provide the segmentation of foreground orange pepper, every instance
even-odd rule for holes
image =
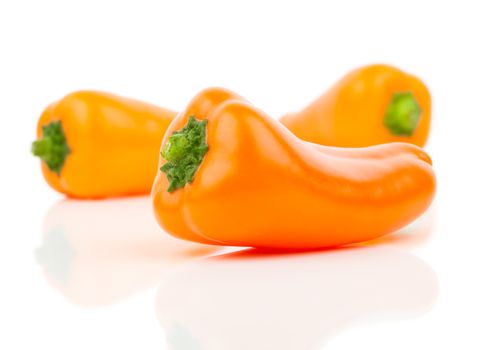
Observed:
[[[314,101],[303,110],[297,113],[285,115],[280,121],[296,135],[304,140],[320,144],[343,147],[361,147],[390,142],[402,141],[424,146],[429,135],[431,111],[431,100],[429,91],[421,80],[394,67],[383,65],[370,65],[353,71],[344,77],[323,95]]]
[[[161,149],[160,169],[152,190],[153,205],[158,222],[168,232],[177,237],[204,243],[288,249],[309,249],[330,247],[369,240],[397,230],[421,215],[431,203],[435,192],[435,179],[429,156],[417,146],[403,143],[395,143],[359,149],[345,149],[320,146],[300,140],[279,123],[233,93],[222,89],[213,88],[204,91],[195,97],[185,110],[176,117],[167,130]]]
[[[176,113],[146,103],[101,92],[82,91],[70,94],[47,107],[40,118],[37,127],[37,139],[32,146],[32,153],[42,159],[41,166],[44,177],[52,188],[73,197],[86,198],[97,198],[113,196],[141,194],[149,193],[155,175],[159,149],[163,135]]]

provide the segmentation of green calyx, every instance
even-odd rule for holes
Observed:
[[[394,93],[391,101],[385,113],[384,124],[394,136],[412,136],[419,123],[420,117],[422,111],[417,101],[411,92],[403,92],[401,93]]]
[[[38,157],[43,160],[50,170],[58,174],[59,176],[67,156],[71,151],[69,147],[60,121],[55,121],[42,126],[42,136],[39,140],[33,141],[31,149],[33,155]]]
[[[192,182],[197,171],[205,155],[208,150],[208,146],[206,142],[206,130],[207,120],[197,120],[194,116],[190,116],[187,125],[178,131],[174,131],[168,140],[160,155],[167,161],[159,170],[165,173],[169,182],[168,192],[172,192],[183,187],[187,184]]]

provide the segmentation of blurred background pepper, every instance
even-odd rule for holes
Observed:
[[[280,121],[301,139],[319,144],[343,147],[361,147],[390,142],[409,142],[423,147],[429,135],[431,112],[431,98],[428,89],[420,79],[392,66],[384,65],[370,65],[356,69],[345,76],[324,94],[315,100],[304,109],[299,112],[283,116]]]

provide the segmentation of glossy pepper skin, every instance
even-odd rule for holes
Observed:
[[[143,194],[149,193],[155,176],[159,148],[163,135],[176,113],[150,104],[106,93],[93,91],[78,91],[70,94],[48,106],[40,117],[37,127],[37,139],[32,146],[32,152],[42,159],[41,166],[44,178],[52,188],[71,197],[84,198],[97,198]]]
[[[281,122],[296,135],[304,140],[319,144],[342,147],[362,147],[391,142],[407,142],[423,147],[429,135],[431,112],[431,99],[429,91],[422,81],[416,77],[391,66],[383,65],[371,65],[354,70],[341,79],[323,95],[318,98],[300,112],[286,115],[281,118]]]
[[[207,120],[205,137],[208,148],[190,183],[173,190],[165,171],[159,171],[152,189],[153,206],[158,222],[166,231],[179,238],[206,243],[280,249],[312,249],[333,247],[373,239],[397,230],[414,220],[428,208],[435,194],[435,178],[429,156],[419,147],[404,143],[393,143],[366,148],[352,149],[334,148],[312,144],[299,139],[281,124],[233,93],[222,89],[212,88],[202,92],[193,99],[186,109],[175,118],[164,137],[161,153],[171,160],[161,157],[159,167],[166,171],[166,164],[179,157],[171,158],[172,135],[180,136],[193,117],[200,123]],[[183,152],[176,150],[176,156]]]

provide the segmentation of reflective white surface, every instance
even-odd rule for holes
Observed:
[[[307,253],[284,256],[280,255],[272,256],[249,251],[238,252],[207,259],[186,268],[162,282],[157,295],[157,311],[169,345],[174,349],[315,349],[328,343],[334,337],[356,325],[367,322],[380,322],[420,316],[430,309],[436,298],[438,290],[437,276],[428,265],[414,256],[395,249],[383,247],[362,247],[321,253]]]
[[[197,257],[205,256],[215,251],[213,247],[178,240],[164,234],[159,235],[159,229],[154,221],[150,202],[147,197],[100,201],[86,201],[64,200],[53,205],[45,217],[41,246],[35,250],[36,261],[42,266],[47,282],[58,290],[71,302],[78,305],[92,307],[112,304],[120,301],[139,291],[155,287],[164,275],[179,265]]]
[[[33,251],[23,250],[22,269],[29,272],[16,284],[10,284],[14,303],[5,303],[10,316],[22,323],[16,325],[15,331],[37,333],[39,344],[52,344],[54,349],[64,346],[100,348],[104,346],[179,349],[309,349],[336,348],[338,339],[350,339],[351,332],[368,327],[368,334],[387,327],[390,337],[399,332],[417,332],[424,329],[426,344],[433,344],[430,333],[440,321],[430,316],[440,302],[441,286],[437,270],[426,261],[412,253],[413,249],[433,244],[435,214],[432,210],[414,224],[395,234],[367,244],[335,250],[278,254],[252,249],[220,248],[180,241],[160,232],[152,217],[149,197],[93,201],[60,200],[52,205],[33,239],[39,242]],[[387,334],[378,335],[379,344],[393,344]],[[33,342],[30,337],[22,337],[16,341],[24,347]],[[401,339],[400,344],[418,344],[419,338]],[[32,311],[26,319],[24,309]],[[440,307],[451,307],[452,301]]]
[[[64,299],[78,310],[91,310],[88,316],[92,322],[107,306],[123,309],[138,295],[150,301],[159,323],[159,332],[167,349],[318,349],[352,328],[365,324],[375,324],[417,318],[429,311],[437,300],[439,284],[437,275],[427,263],[409,252],[409,247],[421,244],[431,237],[433,225],[433,213],[429,212],[419,221],[397,234],[363,245],[334,250],[293,253],[276,253],[253,249],[220,248],[181,241],[162,233],[154,222],[148,197],[95,201],[59,200],[45,214],[39,246],[32,253],[37,263],[35,273],[43,277],[39,284],[54,301],[54,309],[61,308]],[[76,336],[95,330],[94,322]],[[118,334],[116,339],[120,344],[125,334]],[[78,324],[77,315],[67,321]],[[54,318],[49,312],[45,318],[50,321]],[[69,326],[61,320],[54,320],[65,327]],[[129,319],[132,314],[122,316]]]
[[[482,53],[479,47],[482,24],[477,1],[444,2],[407,0],[403,4],[385,1],[295,2],[230,2],[96,1],[22,1],[0,2],[0,114],[2,118],[0,190],[0,349],[174,349],[179,350],[304,349],[481,349],[482,279],[481,179],[482,127],[481,109]],[[199,89],[216,84],[235,90],[275,117],[300,108],[323,91],[348,70],[365,62],[389,62],[423,77],[433,93],[433,129],[427,149],[433,159],[438,181],[438,192],[431,210],[419,221],[397,233],[365,245],[338,250],[276,255],[250,250],[204,246],[173,239],[156,226],[147,197],[92,202],[67,200],[50,190],[41,177],[38,162],[28,154],[38,116],[47,104],[68,92],[84,88],[106,90],[142,99],[179,111]]]

